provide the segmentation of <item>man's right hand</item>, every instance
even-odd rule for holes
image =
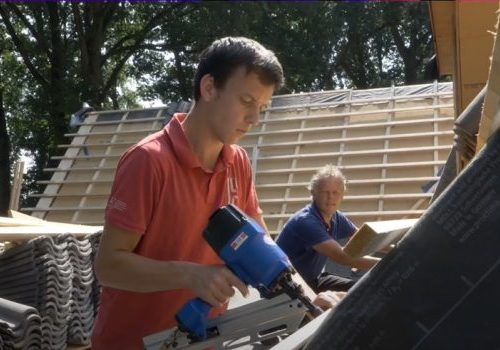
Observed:
[[[318,296],[313,300],[313,304],[317,306],[318,306],[324,310],[335,307],[345,296],[348,293],[344,292],[338,292],[329,291],[325,292],[322,292],[316,295]]]
[[[243,296],[247,296],[249,292],[247,286],[225,266],[221,265],[193,265],[191,273],[191,289],[196,295],[213,306],[219,307],[228,302],[229,298],[233,296],[235,292],[233,288],[234,286],[240,291]]]

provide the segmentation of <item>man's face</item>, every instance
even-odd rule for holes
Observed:
[[[323,215],[330,216],[334,214],[339,208],[343,199],[344,193],[344,184],[342,180],[338,178],[332,177],[327,177],[329,178],[324,178],[319,181],[317,188],[312,191],[313,200],[316,205],[320,211]]]
[[[249,131],[251,127],[258,124],[261,111],[265,109],[270,102],[274,91],[274,85],[264,85],[260,80],[257,74],[252,72],[248,73],[244,67],[240,67],[231,75],[222,88],[218,89],[214,88],[215,93],[213,97],[209,102],[210,114],[211,112],[209,126],[213,134],[218,140],[224,144],[232,144],[236,143]]]

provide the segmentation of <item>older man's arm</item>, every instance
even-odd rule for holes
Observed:
[[[365,256],[357,258],[352,257],[343,251],[343,247],[333,239],[328,240],[313,246],[313,248],[319,253],[326,256],[333,261],[340,264],[364,270],[368,270],[378,263],[380,260],[380,258],[369,256]]]

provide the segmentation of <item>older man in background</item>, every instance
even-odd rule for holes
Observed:
[[[293,265],[303,278],[316,293],[327,291],[347,291],[354,285],[355,281],[351,279],[341,277],[325,271],[325,267],[328,260],[344,265],[363,270],[367,270],[374,266],[380,259],[375,257],[369,256],[354,258],[345,253],[338,241],[351,237],[358,228],[339,210],[346,188],[346,180],[340,169],[330,164],[319,169],[312,178],[308,188],[312,196],[312,202],[294,214],[289,220],[278,238],[277,243],[289,257]]]

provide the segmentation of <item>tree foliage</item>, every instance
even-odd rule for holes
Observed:
[[[19,142],[10,142],[18,137],[12,128],[7,127],[7,118],[9,114],[9,106],[18,105],[22,103],[21,95],[24,88],[23,72],[23,68],[17,61],[13,51],[13,46],[11,42],[7,41],[0,41],[0,215],[6,215],[9,204],[10,192],[11,168],[16,156],[19,152]],[[3,28],[0,26],[0,36],[4,36]]]
[[[200,51],[217,38],[230,35],[252,37],[275,51],[283,65],[287,82],[281,93],[349,88],[369,88],[423,82],[426,59],[432,56],[432,43],[427,4],[418,2],[408,3],[370,2],[358,3],[328,2],[301,3],[255,2],[149,3],[115,2],[64,2],[0,3],[1,60],[0,105],[5,111],[3,120],[0,107],[0,136],[8,134],[10,142],[0,152],[0,168],[9,168],[2,162],[1,153],[9,153],[15,160],[23,149],[35,158],[35,166],[29,177],[31,182],[49,175],[41,170],[49,164],[49,156],[58,154],[57,144],[65,143],[64,135],[68,130],[69,116],[87,101],[96,109],[125,108],[138,105],[140,99],[170,101],[191,99],[192,79]],[[0,182],[8,176],[3,170],[0,174]],[[28,191],[38,190],[28,186]],[[131,86],[138,88],[131,92]]]
[[[432,40],[427,5],[423,3],[397,3],[377,2],[355,3],[329,2],[280,4],[275,2],[241,3],[211,2],[193,6],[189,15],[172,19],[168,27],[162,27],[157,37],[157,46],[144,55],[135,59],[130,71],[139,83],[139,90],[144,99],[160,99],[165,102],[177,99],[189,99],[191,95],[191,81],[199,52],[218,37],[244,35],[255,39],[274,50],[284,67],[287,83],[281,93],[326,90],[340,88],[365,88],[418,83],[424,81],[424,71],[426,60],[432,56]]]
[[[0,4],[0,16],[3,24],[2,29],[11,44],[18,63],[22,62],[25,73],[23,77],[27,82],[27,90],[18,90],[22,96],[20,104],[7,105],[6,118],[13,135],[10,140],[14,150],[25,149],[33,155],[35,162],[34,170],[28,177],[28,181],[43,178],[49,175],[41,172],[46,165],[54,166],[49,159],[49,155],[56,155],[62,151],[56,145],[65,143],[64,134],[68,132],[69,116],[78,109],[83,101],[87,101],[97,108],[119,108],[116,88],[124,80],[124,68],[131,56],[140,51],[140,46],[154,29],[163,21],[170,9],[165,5],[118,3],[67,3],[47,2],[21,4],[7,3]]]

